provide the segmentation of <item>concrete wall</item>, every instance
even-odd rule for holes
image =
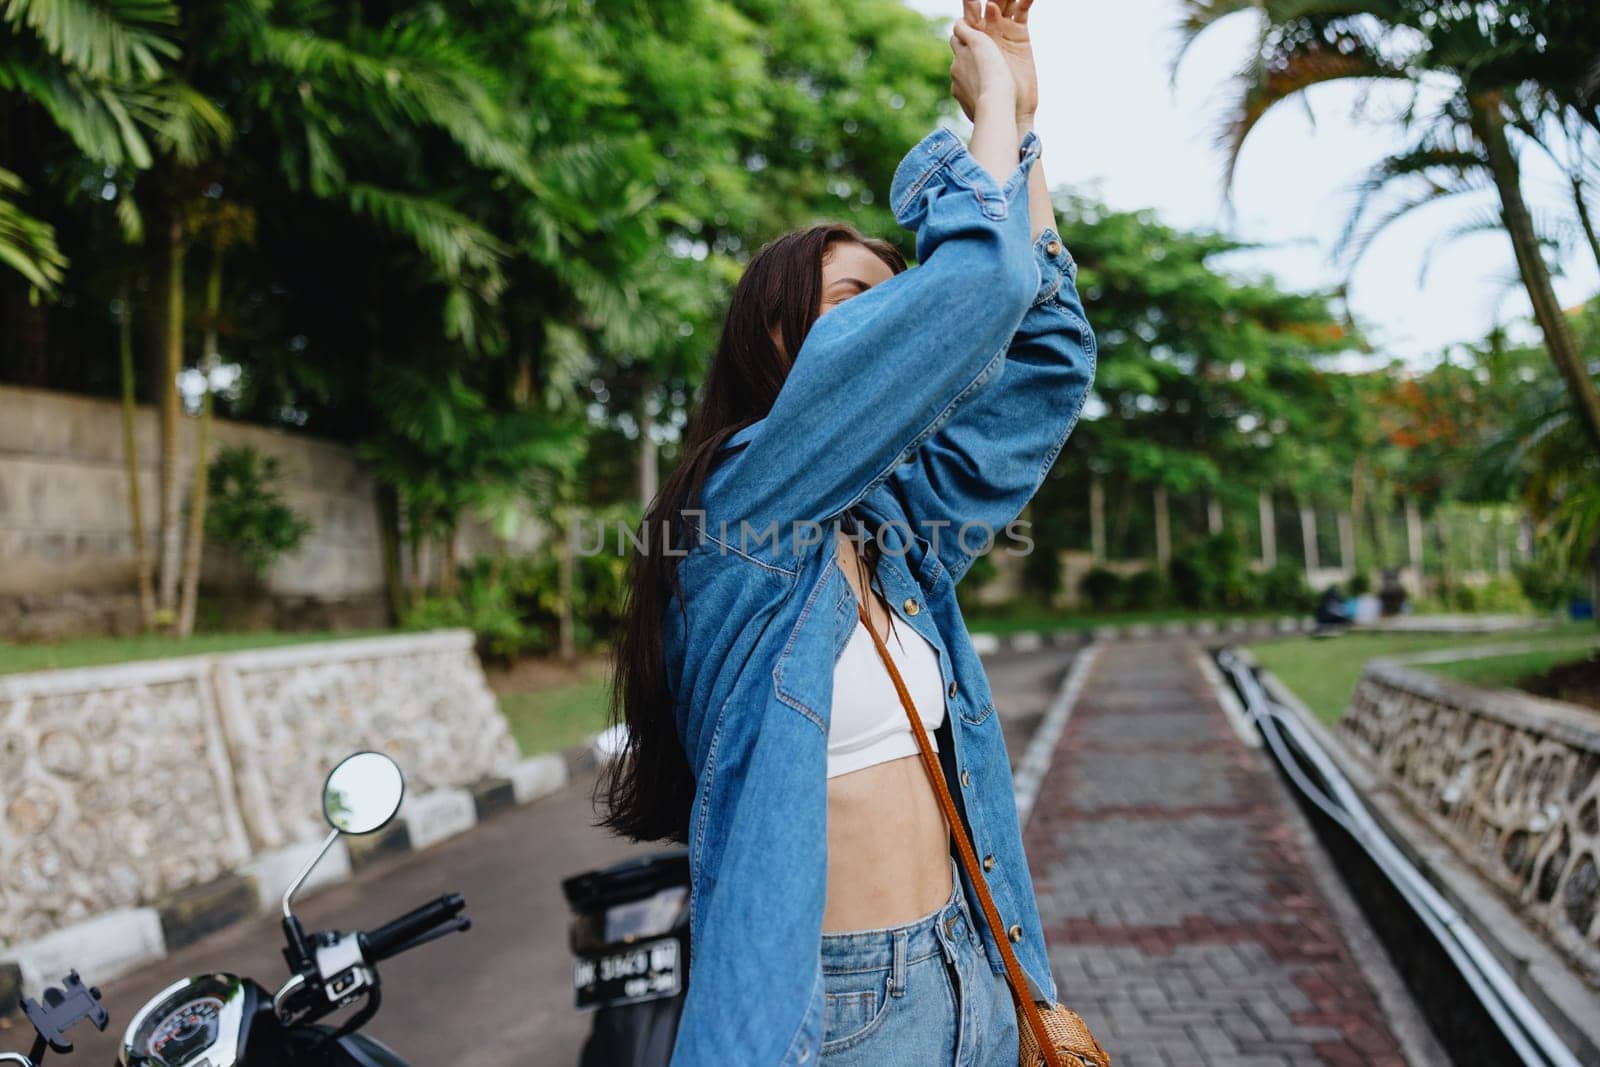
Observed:
[[[0,385],[0,636],[47,637],[62,633],[127,630],[133,605],[134,559],[120,409],[116,402]],[[214,423],[213,448],[245,444],[280,459],[283,497],[314,526],[300,548],[271,568],[264,588],[275,600],[345,606],[350,622],[367,625],[381,621],[382,574],[374,483],[350,449],[329,442],[219,419]],[[154,408],[139,409],[136,427],[145,529],[153,554],[158,508],[158,418]],[[206,588],[238,587],[240,572],[225,553],[207,552],[204,575]],[[179,475],[186,492],[191,481],[196,420],[185,417],[179,430],[184,448]]]
[[[1338,727],[1340,738],[1411,811],[1452,847],[1457,856],[1502,892],[1512,908],[1566,954],[1592,985],[1600,986],[1600,724],[1588,709],[1505,690],[1482,690],[1382,660],[1370,662]]]
[[[515,744],[482,675],[467,631],[442,632],[301,645],[287,648],[0,677],[0,812],[0,951],[113,912],[144,908],[247,869],[278,866],[326,832],[320,809],[323,778],[344,754],[365,749],[383,750],[400,762],[411,800],[510,773],[518,762]]]

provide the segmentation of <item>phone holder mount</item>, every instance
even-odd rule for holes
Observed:
[[[105,1031],[109,1021],[109,1013],[100,1003],[101,993],[98,988],[86,986],[74,969],[63,980],[61,987],[48,987],[43,991],[42,1000],[24,999],[21,1008],[38,1035],[34,1059],[42,1054],[45,1045],[57,1053],[70,1053],[74,1047],[65,1035],[68,1030],[84,1019],[89,1019],[98,1030]]]

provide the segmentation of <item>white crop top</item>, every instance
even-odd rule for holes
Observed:
[[[827,743],[827,774],[829,778],[885,761],[919,753],[917,742],[892,680],[864,623],[857,617],[853,632],[835,666],[832,707]],[[937,650],[909,625],[899,625],[883,639],[910,694],[934,750],[939,748],[934,732],[944,719],[944,692]]]

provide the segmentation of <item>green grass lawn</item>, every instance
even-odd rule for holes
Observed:
[[[380,635],[389,631],[364,630],[337,632],[297,632],[199,633],[184,641],[156,635],[80,638],[53,643],[0,643],[0,674],[103,665],[115,663],[265,648],[322,641],[349,639]]]
[[[1588,657],[1600,640],[1577,643],[1560,642],[1558,647],[1517,654],[1455,661],[1440,664],[1418,665],[1420,669],[1480,687],[1516,687],[1522,680],[1542,674],[1560,665],[1575,662]]]
[[[529,692],[505,694],[500,699],[500,705],[521,750],[526,755],[560,750],[580,742],[606,726],[609,680],[604,678]]]
[[[1332,724],[1343,713],[1367,662],[1372,658],[1449,648],[1465,649],[1538,640],[1556,645],[1555,652],[1570,650],[1576,655],[1600,642],[1600,632],[1593,623],[1579,622],[1539,632],[1458,635],[1384,634],[1350,634],[1321,641],[1303,636],[1263,641],[1250,646],[1256,657],[1313,710],[1322,721]],[[1494,663],[1494,659],[1468,662]]]

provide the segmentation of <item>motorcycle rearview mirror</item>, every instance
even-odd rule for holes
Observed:
[[[292,911],[292,900],[341,834],[360,835],[375,832],[390,822],[398,812],[404,795],[404,780],[400,767],[388,756],[372,750],[349,755],[335,766],[326,779],[323,792],[323,813],[331,828],[315,855],[304,865],[286,889],[282,899],[282,916],[292,967],[309,958],[302,930]]]
[[[404,793],[403,777],[398,766],[390,757],[378,752],[367,751],[354,754],[341,761],[329,775],[324,788],[323,808],[325,817],[333,829],[346,834],[361,835],[376,831],[393,819],[399,809]]]

